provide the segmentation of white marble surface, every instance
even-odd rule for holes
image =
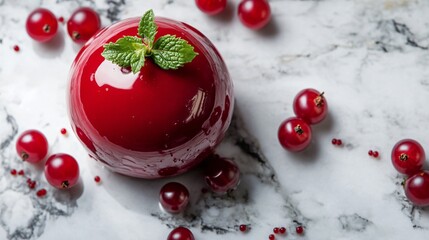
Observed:
[[[0,239],[141,239],[146,240],[165,239],[171,227],[182,225],[190,227],[197,239],[267,239],[274,226],[286,226],[290,234],[276,239],[338,240],[343,239],[427,239],[429,232],[429,209],[414,208],[405,198],[400,183],[402,178],[391,165],[389,154],[396,141],[406,137],[417,139],[429,151],[428,125],[429,113],[429,2],[425,0],[270,0],[274,17],[268,27],[256,33],[241,26],[235,13],[238,0],[230,1],[229,10],[220,16],[210,18],[199,11],[192,0],[90,0],[0,0]],[[214,42],[225,59],[235,84],[236,100],[235,119],[227,137],[218,150],[221,155],[234,157],[244,173],[239,188],[230,195],[222,197],[201,193],[203,184],[199,170],[171,179],[150,181],[129,178],[109,172],[90,159],[70,130],[65,102],[65,92],[69,67],[79,47],[71,43],[62,25],[59,37],[48,47],[35,43],[25,34],[24,23],[29,11],[41,5],[66,18],[79,5],[91,6],[101,13],[104,26],[123,18],[140,15],[151,7],[157,15],[183,20],[198,28]],[[79,161],[81,168],[81,183],[71,191],[56,191],[48,186],[39,166],[24,165],[15,154],[14,146],[17,133],[33,127],[44,132],[51,144],[50,152],[71,152]],[[279,146],[276,135],[279,122],[293,114],[291,105],[295,93],[308,87],[324,90],[330,107],[329,118],[315,128],[312,146],[306,151],[298,154],[286,152]],[[171,180],[182,181],[191,191],[191,206],[183,215],[173,216],[160,212],[157,201],[158,191],[163,184]],[[48,197],[40,199],[26,186],[24,178],[9,175],[10,168],[23,169],[42,186],[48,189]],[[246,235],[237,231],[238,224],[250,224],[252,228]],[[297,236],[293,231],[296,224],[304,224],[305,236]],[[382,156],[376,160],[367,156],[368,149],[378,150]],[[335,147],[330,142],[333,137],[342,139],[345,146]],[[70,134],[67,138],[58,132],[63,127],[68,127]],[[103,182],[99,186],[91,179],[100,174]],[[18,54],[11,49],[16,43],[22,48]]]

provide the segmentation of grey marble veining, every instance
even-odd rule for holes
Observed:
[[[390,162],[390,152],[395,142],[403,138],[415,138],[429,151],[427,128],[429,93],[429,2],[421,0],[336,0],[314,1],[270,0],[274,19],[265,29],[256,32],[243,28],[235,13],[239,1],[229,1],[228,9],[221,16],[209,17],[199,12],[192,0],[139,1],[135,0],[46,0],[42,1],[0,0],[0,239],[165,239],[171,228],[181,225],[190,227],[197,239],[267,239],[274,226],[286,226],[288,234],[276,239],[321,239],[426,239],[429,232],[429,211],[425,208],[414,207],[404,196],[402,184],[404,176],[397,174]],[[70,41],[64,25],[60,26],[59,35],[50,47],[34,43],[26,34],[24,27],[26,17],[31,10],[39,6],[48,7],[58,16],[68,17],[75,8],[82,5],[92,7],[98,11],[105,26],[124,18],[138,16],[151,7],[156,14],[187,22],[199,29],[215,43],[225,60],[235,84],[236,108],[232,125],[217,153],[235,159],[242,172],[241,183],[235,191],[223,196],[204,191],[205,186],[199,168],[179,177],[154,181],[139,180],[111,173],[91,160],[71,132],[67,138],[58,133],[60,128],[69,126],[65,101],[68,70],[79,48]],[[49,187],[42,173],[43,166],[24,165],[16,156],[14,147],[17,134],[29,128],[37,128],[45,133],[50,143],[50,152],[70,152],[78,159],[81,169],[81,183],[70,191],[58,191]],[[277,128],[281,121],[293,115],[292,102],[295,94],[307,86],[323,90],[329,104],[329,116],[323,123],[313,128],[314,138],[310,149],[300,153],[288,153],[278,145]],[[181,215],[165,214],[158,206],[158,192],[162,185],[171,180],[183,182],[190,188],[191,206]],[[38,199],[26,184],[26,177],[9,175],[12,168],[25,170],[27,175],[38,182],[37,188],[48,188],[48,197]],[[373,160],[366,154],[369,149],[379,150],[381,157]],[[251,230],[244,235],[237,230],[239,224],[250,224]],[[293,231],[296,225],[305,226],[305,235],[297,236]],[[334,137],[343,139],[343,147],[335,147],[329,141]],[[92,180],[95,175],[101,176],[102,182],[99,186]],[[16,54],[12,48],[17,43],[22,50]]]

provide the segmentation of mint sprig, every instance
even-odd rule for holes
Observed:
[[[138,35],[141,37],[133,36],[125,36],[119,39],[115,42],[108,43],[103,46],[105,48],[101,55],[106,59],[122,67],[131,67],[132,72],[135,73],[139,72],[144,65],[146,57],[151,57],[158,66],[165,70],[172,69],[177,69],[192,61],[198,54],[194,51],[194,47],[185,40],[179,37],[172,35],[167,35],[159,37],[157,41],[154,42],[158,27],[157,26],[154,19],[154,14],[152,10],[148,10],[143,16],[140,21],[138,29]]]

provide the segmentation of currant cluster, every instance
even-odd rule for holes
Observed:
[[[29,189],[35,189],[37,182],[31,179],[32,178],[27,178],[26,182]],[[10,174],[14,176],[18,175],[21,176],[25,177],[25,173],[22,169],[18,171],[15,169],[11,169]],[[43,197],[45,196],[47,192],[46,189],[42,188],[37,191],[36,194],[39,197]]]
[[[332,144],[334,145],[341,146],[342,144],[342,140],[341,139],[333,138],[331,141]]]
[[[79,178],[79,167],[77,161],[70,155],[62,153],[50,155],[45,164],[44,173],[47,180],[54,187],[61,189],[67,189],[75,186]],[[47,156],[48,150],[48,142],[45,136],[39,130],[27,130],[18,137],[16,144],[16,150],[19,156],[23,161],[31,163],[39,163]],[[30,179],[26,180],[30,188],[34,188],[36,183]],[[18,172],[20,175],[24,175],[24,171]]]
[[[270,6],[268,0],[242,0],[238,7],[238,14],[239,18],[243,25],[251,29],[260,29],[267,25],[270,20],[271,16],[271,11]],[[195,0],[197,7],[203,12],[209,15],[214,15],[219,13],[225,10],[227,4],[227,0]]]
[[[425,159],[425,152],[422,146],[416,141],[412,139],[403,139],[395,144],[392,150],[391,157],[393,165],[398,172],[407,175],[407,179],[405,181],[404,188],[406,197],[415,205],[420,206],[429,206],[429,171],[424,171],[423,166]]]
[[[238,166],[230,159],[222,158],[215,154],[213,154],[206,159],[204,167],[204,177],[205,181],[212,191],[218,194],[224,194],[236,188],[239,182],[240,174]],[[187,206],[189,202],[189,191],[183,184],[176,182],[169,182],[160,189],[159,200],[160,204],[165,211],[175,214],[182,212]]]
[[[269,240],[275,240],[276,236],[275,238],[275,235],[280,234],[286,234],[286,228],[284,227],[276,227],[274,228],[273,229],[273,233],[275,234],[270,234],[268,237]]]
[[[273,233],[276,234],[285,234],[286,232],[286,228],[284,227],[277,227],[273,228]]]
[[[169,235],[168,236],[167,240],[195,240],[195,239],[192,233],[188,228],[182,227],[178,227],[171,231]],[[277,227],[273,229],[274,234],[270,234],[268,237],[269,240],[274,240],[276,239],[275,234],[282,234],[282,235],[286,234],[286,228],[282,227],[279,228]],[[295,230],[298,235],[302,235],[304,232],[304,228],[301,226],[297,226]],[[248,229],[247,225],[240,225],[239,229],[240,229],[241,232],[246,232]]]
[[[323,92],[321,93],[314,89],[304,89],[298,93],[294,99],[293,107],[296,117],[289,118],[282,122],[278,130],[278,138],[281,145],[287,150],[296,152],[297,151],[301,151],[308,147],[311,142],[312,136],[312,130],[310,125],[319,123],[327,116],[328,105]]]
[[[378,158],[379,156],[379,152],[377,151],[369,150],[368,153],[368,155],[374,158]]]
[[[206,159],[204,165],[204,177],[207,184],[213,192],[220,194],[224,194],[234,189],[238,185],[240,174],[238,166],[230,159],[220,157],[214,153]],[[186,208],[189,203],[189,197],[190,195],[188,189],[183,184],[176,182],[169,182],[162,187],[159,194],[159,200],[160,204],[164,210],[170,213],[175,214],[182,212]],[[191,231],[184,227],[178,227],[169,233],[167,240],[193,240],[195,239]],[[247,226],[245,225],[240,225],[240,231],[247,231]]]
[[[67,30],[68,34],[74,42],[81,44],[85,43],[88,40],[101,28],[101,22],[99,16],[93,9],[86,7],[81,7],[74,11],[67,23]],[[64,22],[64,17],[57,18],[50,10],[43,8],[36,8],[28,17],[26,23],[26,29],[29,36],[36,41],[41,42],[46,42],[52,40],[56,36],[58,28],[58,22]]]
[[[275,235],[279,234],[283,235],[286,234],[286,228],[284,227],[276,227],[273,229],[273,233],[275,234],[270,234],[268,237],[269,240],[274,240],[276,239]],[[303,226],[299,226],[301,225],[295,227],[295,231],[298,235],[302,235],[304,234],[304,230]]]

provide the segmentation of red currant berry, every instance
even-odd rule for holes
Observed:
[[[410,201],[414,204],[418,206],[429,206],[429,171],[425,171],[415,174],[406,180],[405,185],[405,194]]]
[[[26,29],[29,36],[35,40],[41,42],[45,42],[53,39],[57,32],[58,24],[57,20],[54,14],[50,11],[43,8],[39,8],[30,13],[27,19],[26,24]]]
[[[275,235],[274,234],[270,234],[268,238],[270,239],[268,240],[275,240]]]
[[[25,170],[19,170],[18,172],[18,176],[19,175],[23,176],[25,174],[24,171]]]
[[[249,28],[254,29],[259,29],[267,25],[270,20],[271,14],[270,6],[268,0],[242,0],[238,7],[238,14],[239,18],[244,25]]]
[[[94,179],[95,182],[97,183],[101,182],[101,178],[99,176],[95,176]]]
[[[183,185],[179,183],[175,182],[171,182],[166,184],[161,188],[159,198],[160,198],[160,202],[162,206],[167,212],[174,213],[178,213],[184,210],[188,204],[189,202],[189,192],[187,188]]]
[[[16,145],[16,150],[21,159],[28,162],[35,163],[40,161],[47,155],[48,149],[48,143],[46,138],[40,131],[34,130],[27,130],[21,134],[18,138]]]
[[[16,169],[12,169],[10,172],[10,174],[15,176],[17,174],[17,170]]]
[[[43,188],[43,189],[38,190],[36,193],[37,196],[41,198],[42,197],[43,197],[47,194],[47,190]]]
[[[278,234],[279,233],[279,229],[280,228],[276,227],[273,229],[273,233]]]
[[[342,140],[341,139],[337,139],[337,141],[336,145],[341,146],[342,144]]]
[[[374,154],[372,150],[369,150],[368,153],[369,156],[373,156],[373,154]]]
[[[285,234],[286,232],[286,228],[285,227],[281,227],[279,230],[280,234]]]
[[[67,134],[67,130],[64,128],[63,127],[60,131],[62,135],[66,135]]]
[[[58,153],[60,154],[55,154],[49,157],[45,165],[45,176],[48,182],[53,186],[60,189],[65,189],[73,187],[78,182],[79,176],[79,166],[76,160],[72,156],[62,153]]]
[[[303,234],[304,230],[305,229],[301,226],[297,226],[296,229],[296,233],[299,234]]]
[[[101,27],[101,22],[98,13],[92,9],[87,7],[81,7],[76,10],[71,16],[67,23],[67,30],[69,35],[74,42],[82,44],[89,40]]]
[[[37,181],[33,181],[29,180],[31,181],[27,183],[29,188],[32,189],[34,189],[35,188],[37,183],[35,182]]]
[[[242,232],[246,232],[247,230],[247,225],[242,224],[242,225],[239,226],[239,230]]]
[[[13,49],[15,52],[19,52],[20,51],[20,47],[18,45],[14,45],[13,48]]]
[[[227,2],[226,0],[195,0],[195,2],[198,8],[203,12],[209,15],[213,15],[217,14],[221,12],[226,8]]]
[[[333,138],[331,141],[332,144],[335,145],[337,144],[337,139]]]
[[[195,240],[195,239],[191,231],[188,229],[184,227],[179,227],[173,230],[172,230],[168,236],[167,240]]]
[[[328,109],[328,105],[326,100],[323,95],[325,94],[320,92],[314,89],[304,89],[298,93],[294,99],[293,106],[294,112],[298,118],[302,119],[310,124],[315,124],[320,122],[326,117]]]
[[[58,20],[60,23],[64,23],[64,17],[60,16],[58,19]]]
[[[404,174],[411,175],[421,170],[423,166],[425,159],[425,153],[423,148],[417,141],[410,139],[404,139],[395,144],[392,150],[391,157],[393,165],[397,171]]]
[[[374,151],[373,153],[373,157],[376,158],[380,157],[379,156],[379,152],[378,151]]]
[[[210,187],[212,191],[216,193],[223,194],[227,192],[236,188],[239,183],[240,176],[240,172],[238,167],[232,160],[220,157],[216,155],[213,155],[206,160],[204,174],[206,183]]]
[[[310,126],[306,122],[299,118],[294,117],[287,119],[283,122],[282,122],[278,130],[278,138],[280,143],[286,150],[293,151],[299,151],[303,150],[310,144],[312,136],[312,131]]]

